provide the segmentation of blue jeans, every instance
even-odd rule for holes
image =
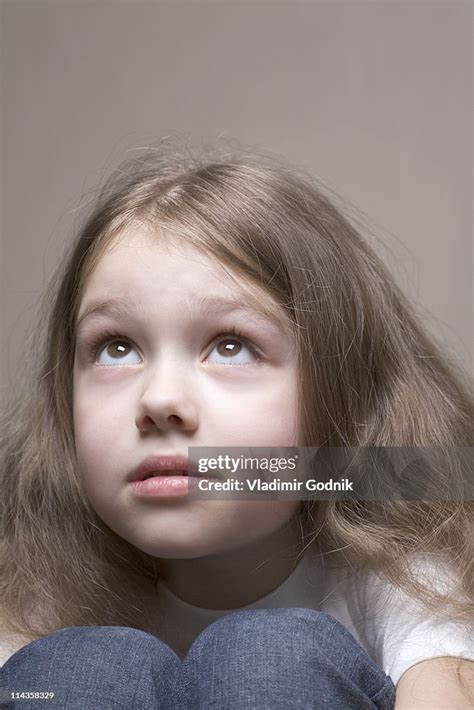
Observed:
[[[0,670],[2,698],[5,702],[12,692],[31,691],[54,691],[54,699],[8,700],[1,708],[89,710],[211,710],[363,710],[367,709],[394,710],[395,688],[392,680],[377,665],[343,625],[330,615],[306,608],[273,608],[232,612],[212,623],[197,636],[183,661],[157,637],[137,629],[111,626],[65,628],[29,644],[12,655]]]

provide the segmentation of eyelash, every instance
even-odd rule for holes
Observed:
[[[87,346],[88,360],[94,363],[100,351],[105,345],[111,344],[114,340],[130,343],[129,339],[124,337],[116,330],[110,329],[102,332],[91,339]],[[235,327],[232,326],[228,329],[218,334],[215,339],[217,343],[221,339],[230,336],[240,340],[250,350],[257,360],[261,359],[259,351],[253,343]]]

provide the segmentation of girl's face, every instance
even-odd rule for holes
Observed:
[[[263,305],[279,319],[283,312],[267,293],[249,285],[198,250],[188,246],[173,247],[143,231],[126,232],[107,249],[89,279],[79,309],[74,371],[74,427],[78,463],[90,504],[109,527],[140,550],[159,558],[195,558],[245,546],[281,530],[297,511],[298,501],[164,499],[140,500],[133,496],[128,476],[149,455],[188,454],[187,446],[298,446],[297,405],[297,369],[292,337],[284,326],[257,311]],[[82,319],[87,309],[102,304],[95,312]],[[254,297],[253,306],[244,305],[249,295]],[[234,328],[247,339],[231,334]]]

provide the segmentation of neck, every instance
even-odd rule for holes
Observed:
[[[297,557],[303,548],[301,530],[294,518],[283,528],[255,544],[220,553],[193,559],[160,559],[160,568],[163,582],[172,593],[183,601],[198,607],[214,609],[232,609],[247,605],[266,595],[281,584],[293,571]]]

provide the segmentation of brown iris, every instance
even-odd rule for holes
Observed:
[[[243,345],[233,338],[225,338],[221,340],[217,346],[217,349],[220,355],[235,354],[239,354],[241,346]]]
[[[109,344],[106,348],[107,354],[113,358],[117,356],[127,354],[127,347],[129,350],[130,346],[128,344],[122,341],[116,341]],[[110,348],[115,348],[115,352],[113,354]]]

